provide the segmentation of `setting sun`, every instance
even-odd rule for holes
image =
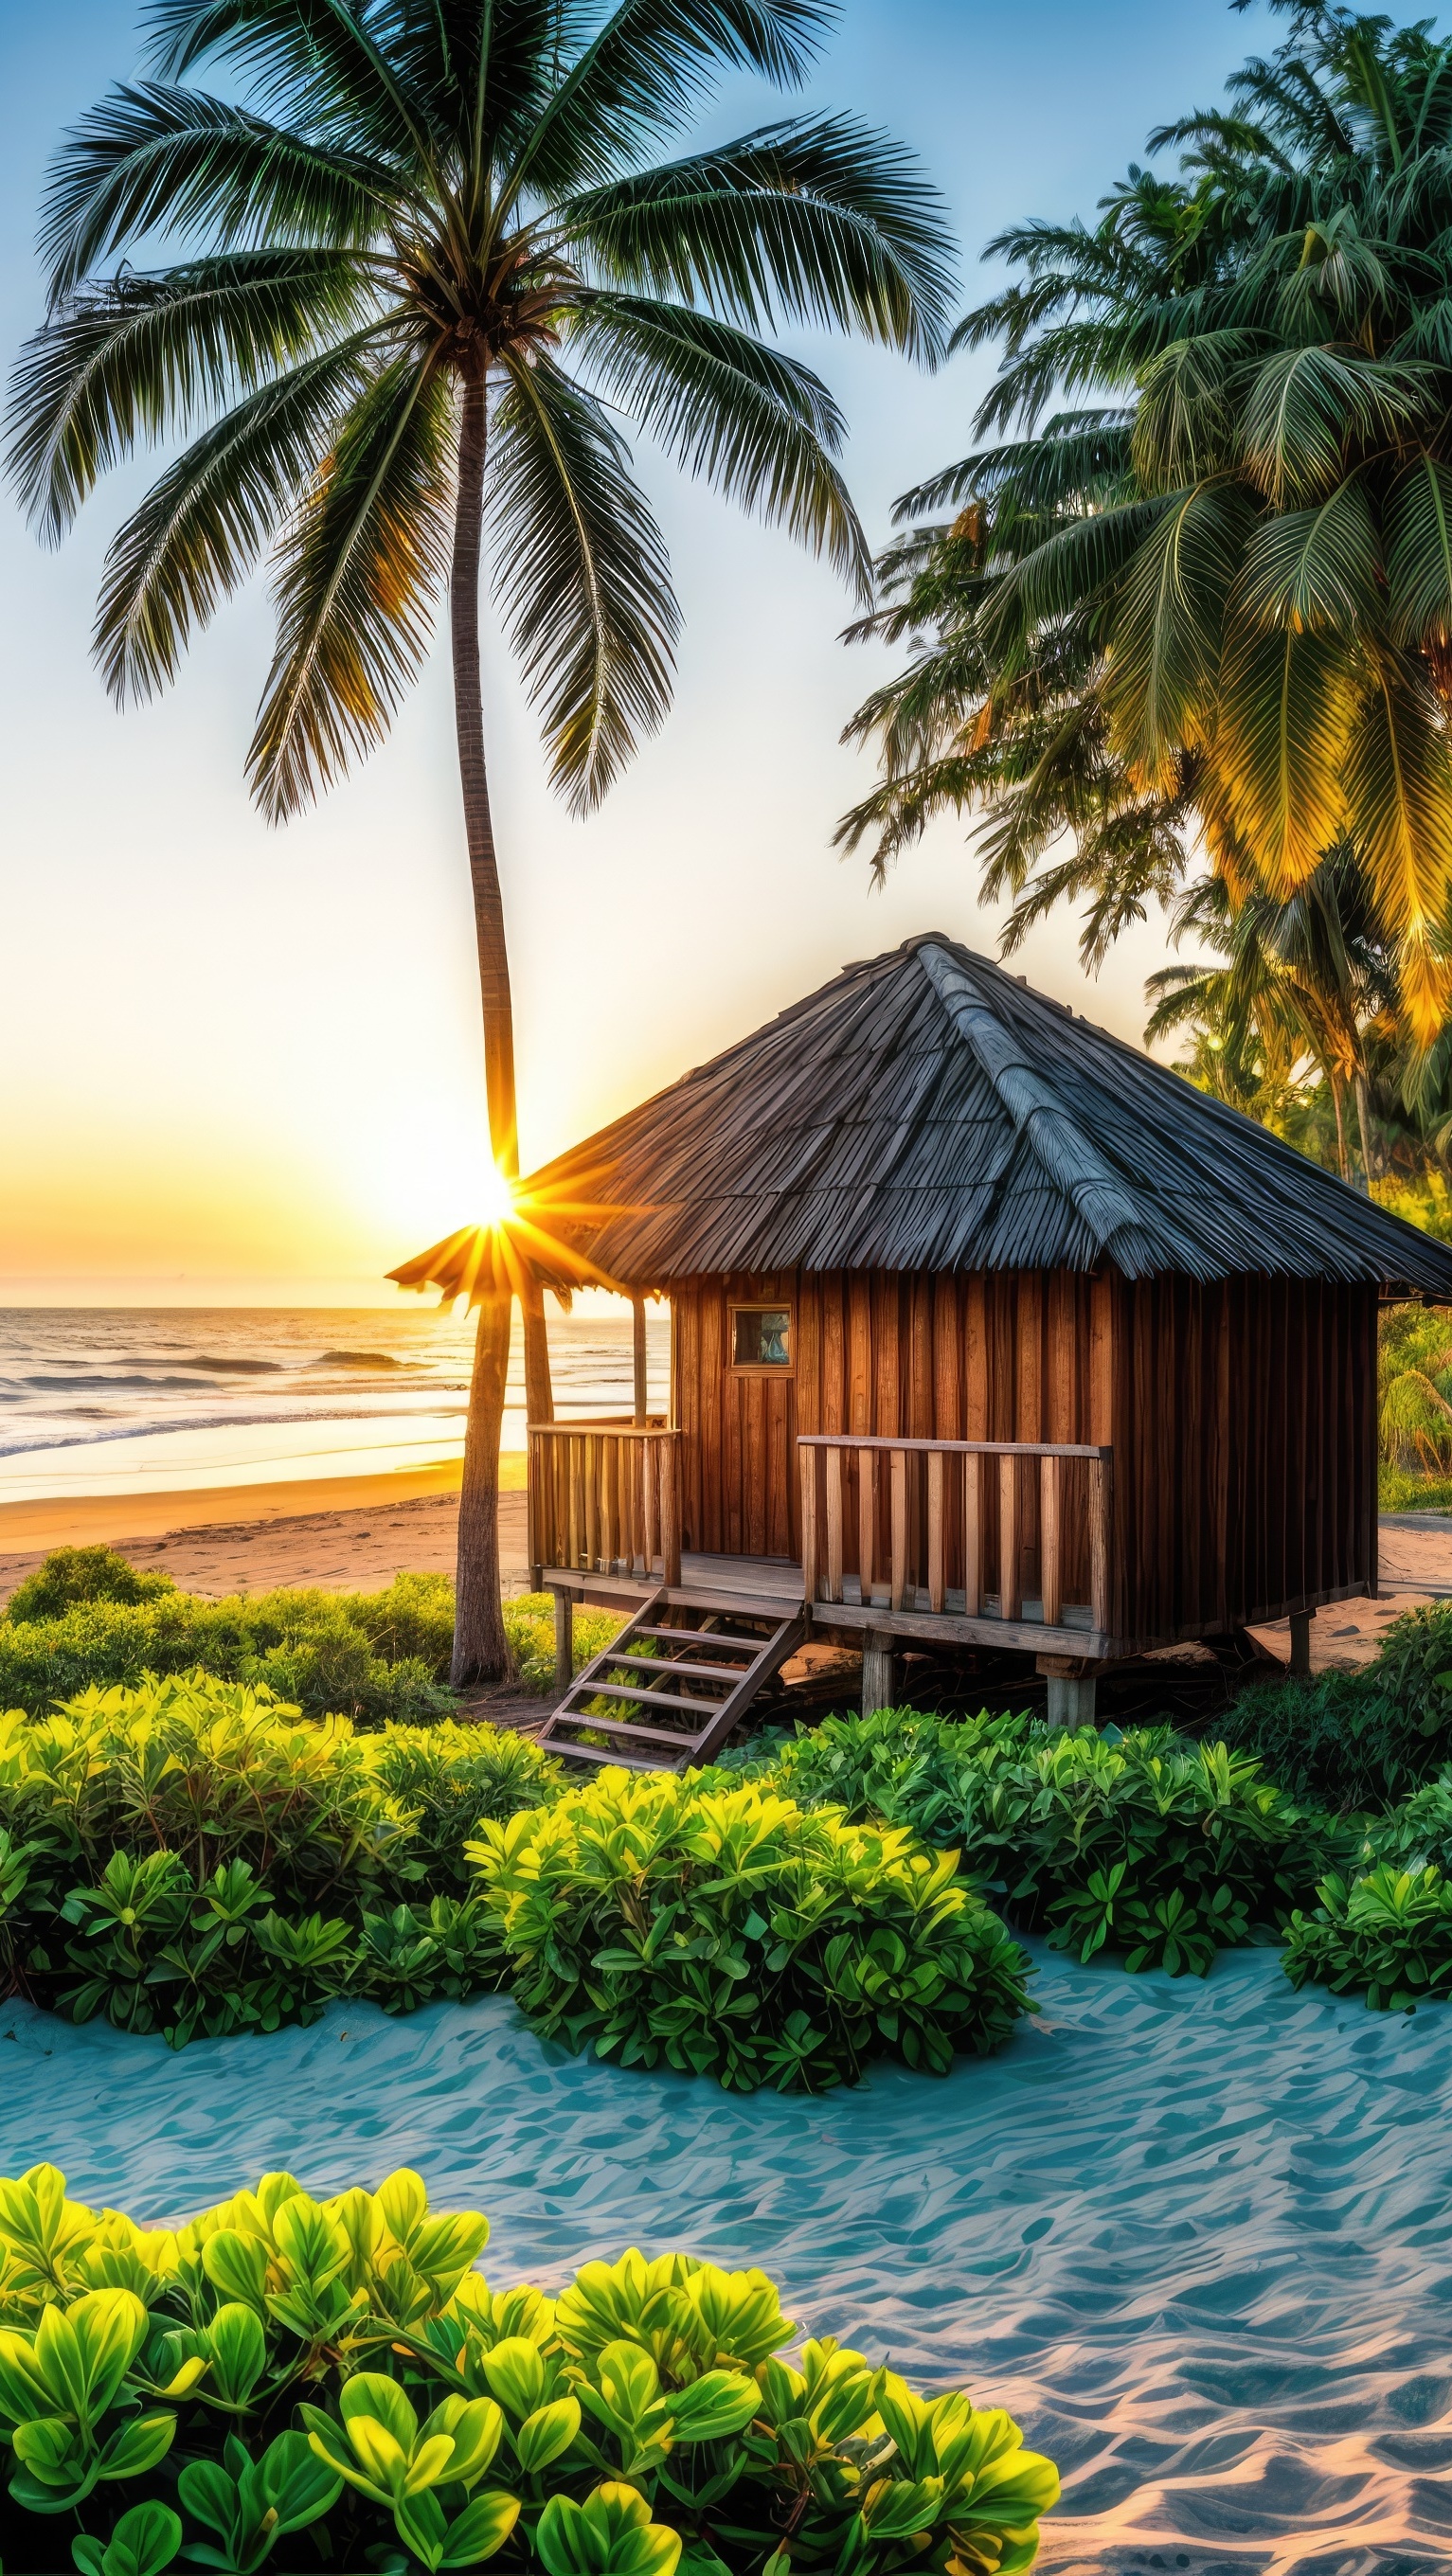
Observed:
[[[515,1213],[517,1184],[491,1163],[483,1173],[479,1196],[479,1222],[483,1227],[496,1228],[507,1224]]]

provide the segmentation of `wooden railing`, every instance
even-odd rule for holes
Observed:
[[[528,1426],[528,1524],[530,1566],[650,1578],[680,1584],[680,1433],[657,1420],[640,1427],[627,1420],[599,1419]]]
[[[799,1439],[804,1600],[974,1619],[1109,1631],[1112,1451],[1097,1446],[802,1435]]]

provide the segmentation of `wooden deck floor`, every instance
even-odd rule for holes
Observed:
[[[1091,1631],[1089,1610],[1065,1607],[1059,1627],[1047,1628],[1035,1614],[1039,1604],[1026,1600],[1022,1619],[1004,1622],[989,1611],[970,1619],[950,1598],[946,1611],[938,1616],[917,1607],[894,1611],[886,1599],[812,1605],[812,1629],[838,1631],[843,1643],[860,1643],[865,1630],[938,1644],[985,1644],[1029,1652],[1099,1658],[1109,1643]],[[681,1559],[681,1582],[668,1593],[672,1603],[702,1605],[779,1617],[802,1606],[802,1567],[791,1560],[687,1553]],[[610,1576],[573,1569],[545,1568],[545,1587],[569,1592],[577,1602],[634,1609],[651,1588],[641,1576]]]
[[[670,1591],[671,1601],[702,1601],[747,1612],[758,1609],[782,1613],[800,1608],[803,1598],[801,1565],[785,1560],[685,1553],[681,1557],[681,1584]],[[653,1587],[642,1576],[625,1577],[546,1567],[542,1577],[547,1588],[569,1590],[579,1600],[602,1605],[635,1606]]]

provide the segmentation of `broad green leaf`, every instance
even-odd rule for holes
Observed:
[[[355,2421],[371,2419],[383,2426],[406,2457],[412,2450],[419,2432],[418,2415],[400,2385],[385,2374],[365,2371],[350,2375],[343,2383],[339,2403],[345,2426],[351,2429]]]
[[[448,2568],[468,2567],[482,2562],[493,2556],[511,2534],[519,2517],[520,2505],[517,2498],[501,2490],[485,2490],[471,2500],[463,2512],[450,2521],[439,2565]]]
[[[484,2357],[483,2368],[490,2390],[511,2415],[522,2417],[530,2414],[539,2406],[545,2387],[544,2366],[537,2344],[518,2336],[503,2339]]]
[[[176,2416],[170,2413],[156,2412],[129,2420],[110,2436],[100,2455],[99,2477],[112,2480],[141,2475],[157,2465],[170,2449],[176,2432]]]
[[[178,2475],[178,2494],[189,2515],[236,2546],[240,2540],[242,2527],[238,2490],[235,2479],[216,2461],[193,2460],[183,2463]]]
[[[718,2370],[709,2372],[668,2397],[673,2437],[679,2442],[689,2443],[723,2439],[744,2429],[760,2411],[761,2397],[755,2381],[730,2372]]]
[[[208,2279],[222,2294],[226,2301],[250,2306],[260,2318],[266,2316],[265,2291],[268,2257],[267,2244],[259,2237],[223,2229],[206,2240],[202,2249],[202,2265]]]
[[[581,2406],[573,2396],[564,2396],[530,2414],[513,2434],[513,2447],[521,2469],[527,2475],[536,2475],[565,2453],[578,2436],[581,2425]]]
[[[257,2467],[258,2490],[277,2517],[276,2529],[281,2534],[306,2527],[330,2508],[340,2493],[343,2481],[328,2463],[316,2457],[305,2434],[290,2429],[273,2438]]]
[[[100,2560],[101,2576],[160,2576],[176,2557],[182,2541],[182,2523],[170,2506],[160,2502],[145,2502],[131,2508],[120,2517]]]
[[[207,2330],[207,2352],[210,2365],[209,2395],[229,2407],[244,2408],[267,2366],[267,2344],[264,2329],[253,2307],[233,2301],[220,2307]]]

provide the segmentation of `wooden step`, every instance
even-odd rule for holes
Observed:
[[[642,1654],[622,1653],[616,1648],[614,1661],[659,1674],[671,1672],[734,1682],[741,1678],[744,1666],[729,1667],[689,1660],[683,1657],[664,1657]]]
[[[630,1633],[636,1636],[674,1641],[701,1642],[752,1656],[758,1649],[760,1641],[754,1638],[733,1638],[712,1629],[688,1629],[679,1627],[632,1625]]]
[[[759,1637],[725,1637],[713,1628],[662,1627],[657,1623],[668,1602],[663,1589],[645,1600],[621,1633],[586,1666],[535,1739],[570,1758],[643,1770],[679,1770],[708,1763],[760,1690],[797,1646],[805,1632],[805,1615],[799,1612],[784,1616],[776,1604],[756,1610],[701,1603],[711,1617],[749,1618],[767,1632]],[[630,1650],[643,1637],[689,1645],[698,1641],[744,1656],[739,1667],[692,1663],[688,1656],[639,1655]],[[665,1732],[643,1720],[590,1712],[588,1702],[601,1696],[631,1703],[643,1713],[679,1709],[698,1721],[695,1731]],[[690,1678],[727,1685],[719,1699],[684,1695],[658,1684]],[[600,1731],[623,1741],[602,1748],[575,1744],[571,1730]],[[621,1667],[640,1669],[642,1678],[619,1682],[604,1678]],[[670,1748],[677,1758],[667,1762],[645,1750],[649,1744]]]
[[[634,1683],[622,1684],[594,1681],[589,1686],[589,1695],[612,1697],[662,1707],[682,1708],[704,1718],[713,1716],[724,1703],[662,1691],[649,1691]],[[569,1707],[568,1702],[562,1704],[560,1713],[578,1716],[582,1713],[579,1709]],[[572,1697],[578,1694],[581,1686],[577,1684]]]
[[[557,1712],[559,1723],[601,1730],[609,1734],[637,1736],[678,1749],[693,1742],[694,1738],[680,1730],[664,1730],[628,1720],[579,1712]]]

